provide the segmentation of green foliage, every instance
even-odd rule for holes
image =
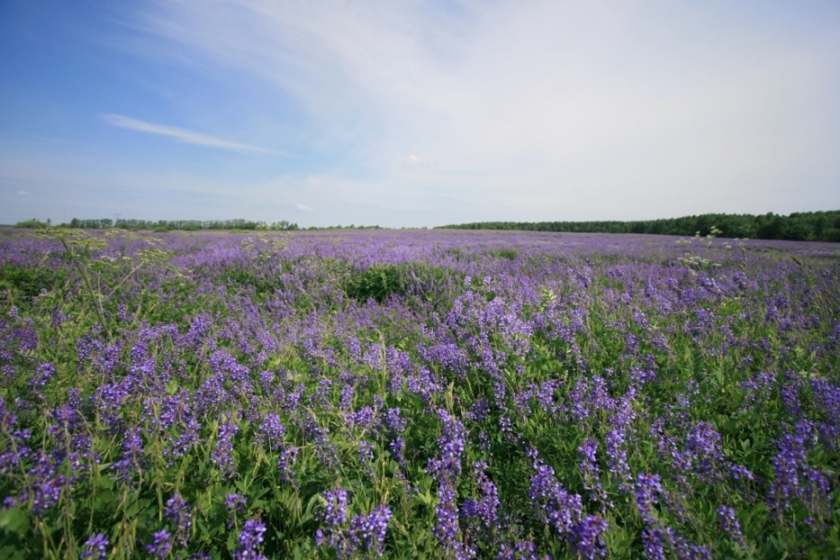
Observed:
[[[64,271],[41,267],[22,266],[7,262],[0,265],[0,291],[6,291],[8,300],[19,301],[20,296],[30,299],[40,294],[42,290],[50,291],[64,281],[65,275]]]
[[[506,259],[512,261],[516,259],[519,253],[516,249],[504,248],[502,249],[497,249],[488,251],[489,254],[498,258]]]
[[[28,229],[41,229],[46,228],[50,226],[50,220],[42,222],[34,218],[29,220],[18,222],[14,225],[15,228]]]
[[[437,301],[441,298],[448,298],[453,279],[457,279],[459,275],[438,267],[430,266],[423,263],[412,262],[395,264],[374,264],[364,271],[353,274],[344,286],[345,291],[349,297],[361,302],[372,299],[381,304],[392,296],[399,296],[413,295],[429,301]]]

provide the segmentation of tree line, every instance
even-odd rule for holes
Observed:
[[[56,226],[83,229],[108,229],[143,230],[160,232],[165,231],[235,230],[291,231],[302,230],[334,230],[353,229],[357,230],[382,229],[379,225],[367,226],[363,225],[311,226],[307,228],[301,228],[296,224],[283,220],[271,223],[260,221],[250,221],[242,219],[208,221],[192,220],[162,220],[112,219],[108,218],[98,219],[83,219],[73,218],[67,223],[63,223]],[[52,220],[41,221],[35,218],[19,222],[13,226],[19,228],[36,229],[52,227]]]
[[[787,216],[770,213],[760,215],[738,214],[707,214],[666,219],[631,221],[484,222],[440,226],[435,229],[473,229],[595,233],[629,233],[692,236],[698,233],[702,236],[709,235],[713,226],[721,231],[720,237],[739,238],[840,242],[840,210],[834,211],[806,212],[793,213]]]
[[[288,231],[299,230],[298,225],[284,220],[270,224],[262,221],[251,221],[242,219],[222,220],[164,220],[112,219],[108,218],[96,219],[82,219],[74,218],[68,223],[61,224],[57,227],[66,227],[84,229],[109,229],[114,228],[130,230],[167,231],[232,230],[257,230]],[[51,221],[42,222],[34,219],[16,223],[14,227],[25,228],[38,228],[51,226]]]

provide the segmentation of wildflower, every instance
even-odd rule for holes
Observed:
[[[167,530],[164,529],[155,533],[153,537],[153,542],[149,544],[144,548],[153,556],[161,560],[163,560],[172,548],[171,535]]]
[[[263,542],[266,529],[266,525],[258,520],[250,519],[245,524],[239,536],[237,547],[233,554],[234,560],[268,560],[257,550]]]
[[[172,521],[176,527],[174,540],[179,543],[182,547],[186,547],[189,541],[192,518],[190,508],[180,494],[176,493],[167,501],[164,515]]]
[[[219,434],[215,449],[211,454],[211,458],[214,464],[219,468],[222,478],[226,480],[232,477],[236,471],[235,461],[233,455],[233,439],[239,428],[236,424],[228,423],[219,426]]]
[[[109,541],[107,537],[104,534],[100,533],[99,534],[89,537],[83,546],[83,550],[80,556],[82,560],[88,559],[95,560],[105,560],[107,555],[107,548]]]
[[[740,527],[740,525],[735,515],[735,510],[732,508],[721,504],[717,511],[719,521],[722,529],[732,537],[737,543],[743,547],[745,543]]]

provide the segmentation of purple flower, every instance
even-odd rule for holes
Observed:
[[[438,415],[443,422],[442,435],[437,439],[440,450],[440,459],[429,459],[427,471],[441,482],[457,480],[461,473],[461,457],[465,448],[466,430],[459,420],[440,408]]]
[[[154,534],[153,538],[153,542],[145,547],[148,552],[153,556],[161,560],[163,560],[172,548],[171,534],[166,530],[164,529]]]
[[[190,508],[180,494],[176,493],[167,501],[164,515],[172,521],[176,527],[175,532],[175,541],[179,543],[182,547],[186,547],[189,541],[192,522],[192,518]]]
[[[268,444],[269,450],[274,450],[279,448],[286,433],[286,429],[280,421],[279,415],[275,413],[267,413],[263,419],[261,424],[257,430],[255,436],[255,444],[262,445]]]
[[[561,538],[565,538],[570,532],[573,526],[582,519],[582,505],[581,496],[570,493],[556,480],[554,468],[544,464],[540,458],[535,456],[533,467],[536,472],[531,478],[530,493],[531,502],[541,520],[555,530]]]
[[[229,531],[234,526],[237,516],[244,514],[247,501],[245,497],[235,493],[230,493],[225,497],[224,504],[228,518],[226,526]]]
[[[299,451],[298,447],[288,447],[281,452],[278,464],[279,478],[285,483],[290,484],[294,484],[294,472],[292,468],[296,462]]]
[[[582,475],[584,487],[590,494],[590,499],[599,504],[603,512],[610,503],[600,481],[600,475],[597,463],[596,455],[598,446],[598,442],[592,438],[588,438],[578,447],[578,452],[580,459],[579,469]]]
[[[433,533],[441,544],[443,548],[459,560],[465,560],[475,557],[476,551],[461,540],[461,532],[458,521],[458,514],[455,499],[455,491],[448,483],[444,482],[439,486],[437,494],[439,502],[435,509],[437,520]]]
[[[647,524],[654,525],[659,521],[654,514],[653,506],[658,503],[658,497],[665,494],[659,475],[648,475],[644,473],[639,473],[636,480],[635,491],[636,505],[642,517]]]
[[[233,554],[234,560],[268,560],[259,551],[264,540],[264,534],[266,531],[266,525],[258,520],[250,519],[245,524],[239,536],[237,547]]]
[[[237,424],[230,423],[219,425],[219,435],[217,440],[215,449],[211,452],[211,458],[214,464],[218,467],[223,480],[231,478],[236,473],[236,467],[233,455],[233,439],[239,428]]]
[[[325,508],[321,516],[322,521],[328,526],[336,526],[344,524],[347,521],[348,513],[347,509],[348,505],[348,492],[340,488],[331,491],[327,491],[322,494],[326,502]]]
[[[374,459],[375,445],[365,440],[364,440],[359,444],[358,451],[358,455],[359,463],[365,466],[370,465]]]
[[[391,509],[387,506],[380,506],[373,509],[368,516],[358,515],[353,518],[350,525],[351,540],[358,547],[364,551],[372,552],[378,556],[383,556],[383,546],[391,514]]]
[[[39,365],[34,375],[29,379],[29,386],[40,394],[40,391],[54,375],[56,371],[56,369],[54,365],[50,363],[44,363]]]
[[[745,542],[741,530],[740,525],[736,517],[734,508],[722,505],[717,510],[718,519],[722,529],[732,537],[740,546],[745,547]]]
[[[107,537],[104,534],[100,533],[99,534],[89,537],[83,546],[83,550],[80,556],[82,560],[90,558],[92,560],[105,560],[107,556],[107,548],[109,541]]]
[[[593,560],[598,557],[602,557],[606,556],[606,544],[601,535],[608,529],[608,525],[605,519],[597,515],[591,515],[581,520],[581,522],[575,525],[572,532],[571,539],[579,558],[583,560]]]
[[[142,456],[144,452],[143,443],[141,437],[141,431],[139,427],[134,427],[129,430],[122,445],[123,449],[123,458],[113,464],[110,468],[117,472],[117,478],[122,481],[127,482],[131,480],[134,473],[139,471],[142,465]]]
[[[503,542],[500,546],[499,552],[497,556],[497,560],[537,560],[536,547],[533,541],[529,540],[517,541],[513,547],[509,543]]]

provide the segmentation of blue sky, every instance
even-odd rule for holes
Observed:
[[[290,220],[303,226],[365,224],[412,227],[485,220],[531,221],[659,218],[711,212],[754,213],[840,209],[840,3],[833,1],[561,2],[520,1],[344,1],[186,0],[113,2],[1,0],[0,9],[0,224],[36,217],[61,222],[71,218],[218,219]]]

